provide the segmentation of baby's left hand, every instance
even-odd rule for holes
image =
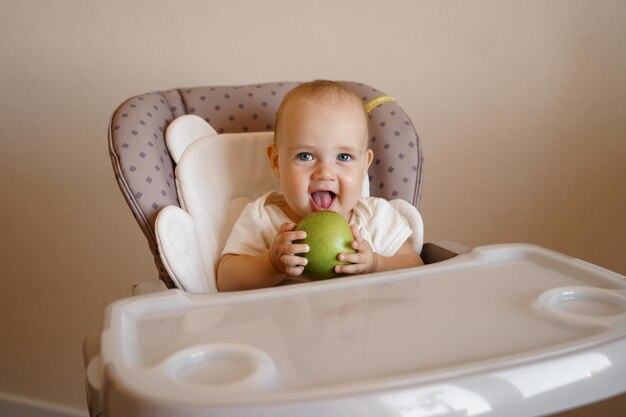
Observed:
[[[352,264],[346,265],[339,265],[335,266],[335,272],[341,274],[358,274],[375,272],[377,268],[377,255],[373,250],[368,242],[362,238],[357,226],[354,224],[350,226],[354,239],[354,241],[351,246],[356,250],[356,253],[340,253],[337,258],[341,261],[349,262]]]

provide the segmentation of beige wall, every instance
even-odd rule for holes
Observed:
[[[324,78],[358,80],[371,84],[397,97],[418,127],[426,155],[422,208],[428,240],[448,239],[470,246],[506,242],[530,242],[552,248],[626,274],[626,112],[626,1],[516,1],[214,1],[6,1],[0,1],[0,130],[3,149],[0,153],[0,181],[2,196],[0,255],[3,286],[0,295],[0,391],[76,407],[84,407],[80,340],[86,332],[99,325],[104,306],[128,294],[131,283],[156,276],[147,247],[115,184],[106,147],[107,122],[113,108],[130,95],[171,87]]]

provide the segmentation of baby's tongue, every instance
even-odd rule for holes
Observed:
[[[332,206],[333,198],[331,192],[327,191],[319,191],[311,194],[316,206],[322,209],[328,209]]]

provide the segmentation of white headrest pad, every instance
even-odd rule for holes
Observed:
[[[166,131],[165,139],[168,150],[174,161],[178,163],[186,148],[192,143],[199,138],[208,136],[217,135],[217,133],[205,120],[198,116],[194,115],[183,115],[171,122]]]

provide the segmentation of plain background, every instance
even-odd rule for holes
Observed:
[[[85,409],[81,345],[84,334],[100,325],[105,305],[130,293],[131,283],[157,277],[148,247],[116,185],[107,150],[107,128],[110,115],[118,104],[132,95],[174,87],[307,80],[318,78],[361,81],[395,96],[412,119],[420,135],[426,159],[421,209],[428,241],[447,239],[469,246],[509,242],[533,242],[626,275],[626,2],[620,0],[438,1],[283,0],[169,1],[1,0],[0,5],[0,185],[2,191],[0,223],[0,261],[2,277],[0,296],[0,392],[77,408]]]

